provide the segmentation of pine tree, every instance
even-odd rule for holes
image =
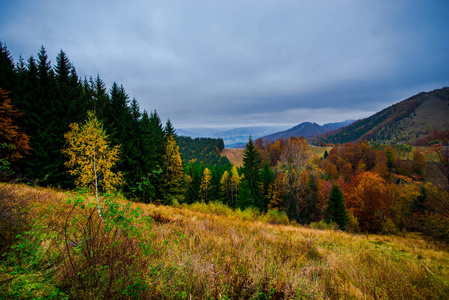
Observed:
[[[254,198],[252,190],[248,181],[244,180],[243,180],[240,186],[240,190],[237,199],[236,208],[241,208],[239,209],[243,210],[249,207],[257,207],[256,204],[256,199]]]
[[[176,131],[173,126],[170,120],[171,119],[168,119],[164,129],[164,132],[167,137],[169,136],[173,136],[175,139],[175,141],[178,137]]]
[[[327,206],[324,211],[325,217],[326,222],[331,223],[329,222],[334,222],[338,225],[341,230],[345,230],[348,223],[349,219],[344,202],[342,192],[338,185],[333,185],[331,189],[327,203]]]
[[[11,92],[14,90],[15,82],[15,68],[13,60],[11,55],[9,51],[6,46],[0,40],[0,87],[6,90]]]
[[[269,191],[270,185],[274,182],[275,176],[273,172],[269,166],[268,163],[265,163],[261,173],[261,177],[263,186],[263,194],[264,200],[263,204],[264,204],[263,210],[265,210],[268,208],[269,198]]]
[[[244,175],[243,181],[246,181],[245,188],[247,187],[250,191],[251,199],[244,203],[253,203],[255,207],[261,210],[264,210],[266,206],[262,192],[261,170],[260,172],[262,159],[260,153],[256,150],[253,142],[251,136],[243,153],[243,164],[242,171]],[[240,198],[245,196],[244,195],[240,195]]]

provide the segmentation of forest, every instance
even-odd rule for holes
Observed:
[[[133,245],[131,237],[137,237],[137,244],[147,250],[143,233],[122,220],[148,221],[140,214],[108,200],[109,195],[117,193],[134,202],[177,207],[216,206],[237,214],[250,212],[256,216],[270,216],[276,222],[306,226],[310,228],[343,231],[358,234],[404,235],[408,232],[417,232],[438,242],[449,244],[449,130],[434,133],[425,146],[412,148],[399,145],[380,145],[364,140],[335,145],[321,157],[313,154],[311,145],[302,137],[293,137],[272,142],[249,138],[243,156],[243,167],[235,167],[221,154],[224,144],[222,139],[179,137],[170,119],[163,124],[156,111],[141,111],[138,101],[130,97],[123,86],[115,83],[108,89],[100,77],[80,78],[66,54],[61,50],[56,58],[56,64],[52,66],[43,45],[35,58],[13,60],[6,46],[0,43],[0,180],[69,191],[84,188],[90,196],[95,195],[101,226],[122,226],[110,239],[121,237]],[[18,207],[8,201],[16,198],[4,195],[2,211],[6,212],[0,221],[1,236],[3,260],[18,262],[14,249],[24,233],[21,226],[17,227],[14,213]],[[152,222],[171,222],[169,217],[153,213]],[[89,294],[81,294],[87,287],[80,287],[80,291],[70,291],[82,298],[89,298]],[[64,238],[66,246],[70,240],[66,223]],[[135,282],[127,282],[127,286],[139,290],[140,286]],[[78,234],[91,234],[90,227]],[[87,219],[91,227],[93,219],[93,212]],[[77,199],[74,207],[85,207]],[[100,205],[100,197],[105,197],[105,204]],[[71,248],[63,248],[70,254]],[[90,272],[88,266],[82,272]]]
[[[99,76],[81,79],[65,53],[61,50],[53,67],[43,46],[35,59],[31,56],[26,62],[21,58],[15,63],[3,43],[1,49],[2,124],[6,124],[2,134],[2,175],[6,180],[16,175],[21,181],[38,185],[72,189],[80,184],[67,162],[68,131],[71,124],[83,124],[91,111],[103,130],[109,147],[117,148],[117,159],[110,167],[113,173],[120,173],[122,180],[114,184],[127,198],[142,202],[168,204],[219,201],[234,208],[254,207],[261,211],[276,210],[286,213],[289,219],[304,224],[324,221],[355,232],[396,233],[405,230],[418,230],[447,241],[447,216],[448,183],[447,168],[447,131],[434,133],[430,146],[426,150],[406,148],[407,158],[401,157],[404,148],[399,145],[379,145],[363,140],[336,145],[322,157],[311,155],[310,146],[304,138],[281,139],[273,143],[259,139],[253,142],[250,137],[244,153],[244,162],[241,168],[233,167],[228,160],[220,155],[225,146],[222,139],[179,137],[169,119],[163,127],[157,112],[141,111],[135,97],[131,100],[124,87],[114,82],[109,91]],[[332,201],[338,201],[339,212],[331,212]],[[335,193],[338,199],[330,200]],[[111,191],[111,187],[100,191]],[[427,155],[423,151],[434,152]]]

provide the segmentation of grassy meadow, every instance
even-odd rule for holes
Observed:
[[[10,230],[23,237],[11,237],[19,247],[11,247],[10,252],[16,254],[3,257],[0,272],[0,295],[2,299],[28,298],[41,299],[101,299],[106,298],[141,299],[449,299],[449,247],[424,239],[415,233],[406,233],[402,236],[390,236],[354,234],[328,229],[313,229],[289,223],[285,215],[272,210],[263,215],[252,209],[234,211],[219,203],[183,205],[172,207],[131,202],[130,208],[116,219],[138,220],[133,210],[140,211],[140,217],[152,217],[151,226],[140,223],[127,223],[126,227],[107,229],[107,212],[104,208],[104,221],[100,220],[92,196],[75,208],[79,196],[55,190],[5,184],[0,187],[3,197],[3,208],[12,208]],[[144,251],[137,246],[142,240],[151,244],[151,251]],[[131,228],[140,228],[139,235],[122,234]],[[79,245],[83,239],[88,249],[85,257]],[[116,197],[118,208],[128,203],[125,199]],[[88,211],[89,219],[82,219],[83,210]],[[22,201],[20,210],[14,201]],[[85,228],[96,229],[93,235]],[[115,243],[121,235],[123,243]],[[89,234],[90,238],[83,238],[82,234]],[[90,220],[94,226],[88,227]],[[315,223],[315,228],[323,226]]]

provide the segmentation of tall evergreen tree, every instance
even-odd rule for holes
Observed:
[[[15,68],[12,56],[6,46],[0,40],[0,87],[12,93],[15,85]]]
[[[170,119],[168,119],[165,126],[164,131],[165,135],[168,136],[173,136],[176,140],[178,138],[176,131],[171,122]]]
[[[349,219],[344,202],[343,195],[341,190],[338,185],[333,185],[331,189],[327,203],[327,207],[326,207],[324,212],[325,216],[325,220],[328,222],[334,222],[338,225],[340,230],[345,230],[348,223]]]
[[[248,183],[244,185],[249,189],[252,200],[254,202],[254,206],[261,210],[265,210],[266,206],[262,192],[261,165],[262,159],[260,154],[255,147],[251,137],[251,135],[243,153],[243,163],[242,172],[244,176],[243,182],[244,181]],[[242,198],[245,195],[241,195]]]
[[[263,190],[264,204],[263,210],[265,210],[268,208],[267,206],[270,200],[269,197],[269,193],[270,185],[274,182],[275,176],[275,175],[269,166],[268,163],[265,163],[261,173],[261,177],[263,186]]]

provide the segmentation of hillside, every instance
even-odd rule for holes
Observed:
[[[325,133],[309,140],[314,143],[321,141],[327,143],[344,143],[359,140],[369,140],[378,143],[410,143],[429,134],[434,130],[441,130],[449,128],[449,88],[446,87],[429,92],[422,92],[387,108],[367,118],[357,121],[350,125],[337,130]]]
[[[244,148],[240,148],[232,149],[226,148],[221,152],[221,156],[222,155],[228,158],[228,159],[232,164],[237,166],[240,167],[243,165],[243,154]]]
[[[0,298],[12,299],[18,296],[37,299],[76,298],[93,299],[110,298],[133,299],[385,299],[447,299],[449,295],[449,255],[447,248],[409,233],[404,236],[357,235],[329,229],[321,230],[291,224],[278,213],[260,214],[253,209],[233,211],[224,205],[216,203],[199,203],[174,207],[135,203],[130,203],[130,209],[140,209],[143,214],[154,219],[153,226],[144,228],[140,235],[151,243],[152,251],[142,252],[135,242],[135,236],[128,238],[115,230],[107,231],[101,225],[95,208],[78,207],[78,217],[70,216],[72,205],[65,204],[68,194],[47,189],[13,185],[0,186],[10,202],[25,199],[32,210],[26,222],[32,225],[17,249],[20,258],[0,264]],[[70,234],[91,225],[83,214],[90,211],[97,223],[93,223],[101,234],[93,233],[89,239],[71,241],[69,245],[62,243],[64,236],[56,234],[61,231]],[[70,259],[72,265],[64,265],[63,253],[64,246],[72,254],[64,259]],[[127,204],[126,199],[118,199],[118,204]],[[29,247],[38,241],[42,247]],[[84,252],[84,243],[92,248]],[[108,215],[106,210],[103,218],[108,222]],[[113,229],[120,224],[112,223]],[[130,218],[126,213],[121,218]],[[42,249],[37,254],[33,249]],[[43,214],[46,218],[35,218]]]
[[[335,130],[348,125],[354,122],[353,120],[346,120],[346,121],[334,123],[330,123],[322,125],[316,123],[308,122],[304,122],[289,129],[271,134],[263,137],[262,136],[263,140],[267,139],[272,142],[281,138],[288,139],[292,136],[296,136],[297,137],[301,136],[306,137],[310,137],[322,134],[330,131]]]

